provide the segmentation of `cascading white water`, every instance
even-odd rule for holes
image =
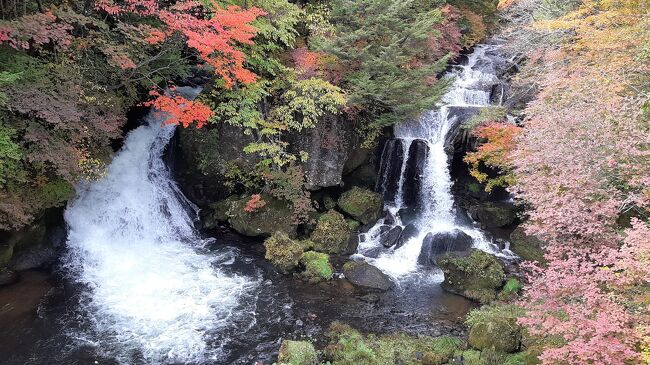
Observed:
[[[493,68],[489,66],[492,61],[485,53],[495,46],[477,46],[473,53],[469,55],[467,64],[449,73],[444,77],[455,77],[454,81],[445,95],[440,106],[434,110],[423,113],[418,120],[406,121],[395,126],[394,135],[403,145],[403,154],[397,192],[394,200],[385,202],[385,209],[394,216],[395,224],[404,227],[398,212],[408,207],[405,203],[404,195],[406,180],[405,172],[411,146],[415,141],[424,142],[428,148],[421,178],[422,183],[419,199],[421,203],[421,208],[414,222],[420,232],[397,249],[385,250],[376,257],[370,254],[382,248],[379,238],[385,220],[381,220],[365,234],[361,235],[358,253],[386,273],[396,278],[403,277],[418,271],[418,258],[424,238],[428,233],[449,232],[458,228],[473,238],[474,247],[494,253],[494,247],[481,232],[473,227],[461,224],[455,219],[454,202],[451,192],[452,183],[449,171],[448,156],[445,147],[446,138],[453,125],[459,121],[449,112],[454,108],[475,108],[490,105],[490,88],[499,81]],[[434,280],[442,280],[442,275],[436,275]]]
[[[256,286],[256,281],[243,277],[223,273],[215,264],[225,257],[202,250],[203,242],[192,226],[195,209],[179,190],[162,158],[163,152],[175,130],[173,126],[161,126],[162,116],[152,111],[146,118],[146,123],[129,134],[121,151],[115,156],[104,178],[80,187],[78,195],[64,213],[69,229],[68,244],[69,252],[64,263],[74,280],[87,287],[87,300],[82,304],[92,328],[88,333],[74,335],[97,347],[98,351],[122,363],[144,362],[149,363],[211,363],[220,357],[219,347],[209,343],[207,336],[230,324],[242,297]],[[195,96],[198,90],[183,88],[185,93],[190,92]]]

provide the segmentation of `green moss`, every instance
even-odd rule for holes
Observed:
[[[515,298],[521,290],[523,286],[521,282],[515,278],[509,278],[499,294],[499,299],[505,301],[511,300]]]
[[[314,365],[318,364],[318,358],[317,353],[314,347],[310,342],[304,341],[298,341],[284,340],[280,348],[278,358],[278,365]]]
[[[335,322],[330,328],[328,335],[332,341],[326,350],[326,355],[333,365],[376,365],[395,364],[414,365],[418,364],[431,365],[439,365],[444,364],[451,360],[454,354],[461,349],[462,343],[459,339],[451,337],[442,337],[434,338],[426,336],[409,336],[405,334],[397,334],[377,336],[371,334],[364,336],[354,329],[346,325]]]
[[[369,190],[357,187],[353,187],[352,189],[347,191],[342,194],[338,201],[338,205],[343,211],[364,224],[366,224],[377,219],[383,207],[383,201],[380,195]]]
[[[523,315],[523,310],[519,307],[512,305],[494,305],[490,306],[484,306],[469,313],[466,319],[466,323],[470,326],[470,330],[468,342],[473,347],[480,350],[492,349],[499,352],[504,352],[508,353],[517,351],[520,346],[522,334],[522,329],[517,323],[517,318]]]
[[[285,233],[278,231],[264,241],[264,246],[266,250],[265,254],[265,258],[271,262],[280,272],[287,274],[294,270],[297,267],[304,252],[304,248],[303,243],[292,239]]]
[[[354,231],[360,227],[361,223],[355,220],[351,219],[346,219],[346,222],[348,226],[351,231]]]
[[[343,215],[333,210],[330,210],[319,217],[317,225],[310,238],[314,245],[314,249],[321,252],[341,254],[346,250],[350,233],[350,229]]]
[[[490,302],[496,298],[497,290],[501,287],[505,275],[501,263],[498,259],[491,255],[479,250],[473,250],[470,255],[463,257],[459,257],[447,254],[443,255],[438,258],[438,264],[445,274],[445,279],[443,283],[443,288],[449,291],[483,303]]]
[[[529,261],[534,261],[545,264],[543,245],[544,247],[544,242],[534,236],[527,235],[522,227],[518,227],[510,234],[510,250],[523,259]]]
[[[283,200],[277,199],[267,194],[262,194],[262,198],[265,203],[264,207],[248,213],[244,210],[251,196],[246,196],[239,200],[234,201],[231,205],[228,211],[229,222],[233,229],[242,234],[248,236],[269,236],[276,231],[281,231],[293,237],[296,231],[296,225],[293,219],[293,213],[289,203]]]
[[[299,262],[305,267],[305,271],[300,275],[312,283],[318,283],[316,282],[331,280],[334,272],[331,264],[330,264],[328,255],[320,252],[308,251],[303,254]]]

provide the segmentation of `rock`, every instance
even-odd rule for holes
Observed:
[[[405,171],[402,200],[404,204],[409,207],[418,207],[421,202],[420,198],[422,189],[424,172],[429,149],[426,141],[417,139],[411,142],[409,149],[407,163]]]
[[[306,270],[301,273],[301,277],[312,283],[318,283],[318,282],[331,280],[333,276],[334,270],[329,260],[329,255],[322,253],[313,251],[309,251],[304,253],[300,259],[300,264],[304,266]]]
[[[333,210],[331,210],[319,217],[317,225],[310,238],[314,243],[314,250],[322,252],[340,254],[346,251],[351,231],[343,215]]]
[[[464,252],[470,249],[473,243],[472,238],[460,229],[455,229],[449,232],[428,233],[424,238],[418,258],[418,263],[422,265],[428,265],[432,266],[436,265],[437,257],[442,254],[452,252]]]
[[[281,273],[288,274],[294,270],[298,265],[304,253],[305,245],[303,242],[292,240],[286,233],[278,231],[264,241],[265,253],[265,258],[271,262]]]
[[[213,229],[218,227],[218,223],[223,223],[227,222],[229,218],[228,213],[232,205],[235,201],[239,200],[239,197],[235,195],[232,195],[224,199],[209,205],[209,211],[207,215],[203,220],[202,228],[207,229]]]
[[[380,192],[386,202],[394,203],[395,199],[395,195],[398,190],[398,188],[404,157],[404,147],[402,141],[398,139],[391,139],[386,142],[382,151],[380,168],[378,176],[376,190]]]
[[[442,284],[443,289],[479,302],[485,303],[493,301],[496,297],[497,291],[502,285],[504,280],[505,274],[501,263],[498,259],[491,255],[479,250],[472,250],[470,255],[464,256],[454,253],[444,254],[438,257],[437,263],[444,273],[445,278]]]
[[[364,302],[373,304],[378,302],[381,300],[380,299],[379,295],[372,293],[371,293],[359,297],[360,300]]]
[[[51,265],[56,260],[56,252],[53,247],[42,244],[37,244],[39,245],[29,247],[16,252],[13,256],[9,266],[18,271],[27,270],[45,267]]]
[[[278,365],[318,365],[318,355],[313,345],[307,341],[299,341],[283,340],[278,355]]]
[[[350,230],[353,231],[357,230],[361,225],[361,223],[355,220],[351,219],[347,218],[349,219],[346,219],[346,223],[347,223]]]
[[[408,225],[412,223],[417,219],[418,215],[418,211],[413,207],[405,207],[407,208],[403,208],[398,211],[398,216],[399,216],[402,223],[403,224]]]
[[[4,268],[0,269],[0,286],[3,286],[12,284],[18,281],[18,275],[15,271],[7,269],[8,268]]]
[[[398,249],[411,239],[418,236],[419,235],[419,231],[418,227],[414,224],[408,224],[402,231],[394,247],[394,249]]]
[[[349,236],[348,240],[347,247],[344,252],[340,253],[343,254],[350,255],[356,253],[358,249],[359,241],[359,234],[356,232],[352,232]]]
[[[353,187],[352,189],[347,191],[342,194],[338,201],[338,205],[343,211],[364,224],[367,224],[378,219],[383,207],[383,201],[380,195],[371,191],[357,187]]]
[[[387,211],[384,216],[383,220],[383,224],[390,225],[395,225],[396,221],[396,217],[391,213]]]
[[[328,210],[334,209],[336,206],[336,200],[331,197],[330,195],[326,194],[323,197],[322,202],[323,200],[323,207]]]
[[[353,261],[349,261],[343,265],[343,272],[347,280],[353,284],[360,287],[382,291],[386,291],[392,288],[394,284],[387,275],[377,268],[364,261],[357,262]]]
[[[318,121],[315,127],[306,129],[289,137],[290,151],[297,153],[301,151],[307,152],[309,157],[303,164],[307,189],[311,190],[340,185],[342,177],[344,166],[348,158],[348,154],[352,141],[353,131],[352,123],[339,116],[328,114]]]
[[[0,243],[0,268],[8,266],[10,262],[13,255],[14,249],[14,242],[6,242],[4,243]]]
[[[472,312],[468,321],[470,325],[470,329],[468,341],[471,347],[481,350],[486,350],[491,349],[500,352],[511,353],[519,350],[522,336],[521,328],[517,323],[517,316],[519,312],[509,306],[488,306]]]
[[[396,244],[396,243],[400,236],[402,231],[402,227],[400,226],[395,226],[391,228],[386,232],[382,233],[378,238],[380,243],[385,247],[388,248]]]
[[[523,228],[518,227],[510,234],[510,250],[524,260],[531,261],[535,261],[543,264],[546,262],[544,258],[544,242],[535,236],[531,236],[526,234]]]
[[[469,213],[472,218],[488,228],[494,228],[503,227],[512,224],[516,218],[516,208],[511,204],[503,203],[485,202],[470,208]]]
[[[295,236],[296,230],[296,226],[293,221],[293,213],[287,202],[279,200],[266,194],[262,194],[262,198],[265,203],[264,206],[252,212],[243,211],[251,197],[245,197],[241,199],[234,201],[228,211],[229,221],[232,228],[241,234],[248,236],[269,236],[276,231],[281,231],[291,236]]]

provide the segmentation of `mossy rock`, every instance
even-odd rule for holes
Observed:
[[[535,261],[545,265],[546,262],[544,258],[544,242],[535,236],[527,235],[522,227],[518,227],[510,234],[510,250],[523,259],[529,261]]]
[[[266,250],[265,254],[265,258],[271,262],[281,273],[288,274],[292,272],[297,267],[304,252],[304,243],[290,238],[286,233],[278,231],[264,241],[264,246]]]
[[[12,242],[7,242],[3,243],[0,243],[0,268],[2,268],[8,266],[10,261],[13,255],[14,249],[14,243]]]
[[[305,270],[301,274],[302,277],[311,283],[317,283],[323,281],[327,281],[332,279],[334,272],[333,268],[329,260],[329,255],[322,253],[313,251],[309,251],[304,253],[300,259],[300,264],[304,266]]]
[[[278,365],[318,365],[318,355],[314,347],[310,342],[304,341],[299,341],[283,340],[279,351],[278,360]]]
[[[349,217],[346,221],[350,230],[352,231],[356,231],[361,225],[361,223],[353,219],[349,219]]]
[[[517,322],[517,318],[523,315],[523,310],[513,305],[501,305],[486,306],[474,310],[468,314],[466,321],[470,328],[469,338],[468,339],[469,345],[478,350],[493,350],[497,352],[508,353],[512,353],[518,351],[521,345],[522,333],[522,328]]]
[[[471,208],[469,212],[473,219],[477,220],[486,227],[491,228],[495,228],[507,226],[513,223],[516,218],[516,208],[514,205],[506,203],[484,202],[479,205]]]
[[[314,244],[314,250],[321,252],[336,254],[340,254],[346,251],[351,231],[343,215],[333,210],[330,210],[319,217],[315,230],[312,233],[310,239]]]
[[[352,189],[347,191],[342,194],[338,201],[338,205],[343,211],[364,224],[367,224],[378,219],[383,208],[383,200],[380,194],[374,192],[369,190],[357,187],[353,187]]]
[[[462,341],[457,338],[445,336],[435,338],[427,336],[411,336],[401,333],[377,336],[372,334],[364,336],[358,331],[347,325],[335,321],[330,327],[327,335],[330,339],[330,343],[325,350],[326,357],[332,364],[351,365],[361,364],[365,365],[410,364],[442,365],[448,363],[456,353],[462,349]]]
[[[244,209],[250,199],[249,195],[232,203],[228,212],[229,222],[232,228],[241,234],[248,236],[269,236],[276,231],[281,231],[293,237],[296,233],[296,225],[293,219],[293,213],[288,202],[277,199],[266,194],[262,194],[262,199],[265,203],[264,206],[252,212],[246,212]]]
[[[493,256],[480,250],[472,250],[470,254],[466,256],[459,254],[452,253],[439,256],[437,263],[444,273],[445,278],[442,285],[443,288],[448,291],[482,303],[487,303],[493,301],[496,297],[497,292],[501,287],[503,283],[505,275],[501,262]]]
[[[239,196],[235,195],[232,195],[224,199],[209,205],[210,211],[209,215],[205,219],[203,224],[204,228],[215,228],[217,225],[217,223],[223,223],[227,222],[229,218],[228,213],[232,205],[235,201],[239,200]]]

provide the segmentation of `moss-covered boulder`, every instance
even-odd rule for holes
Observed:
[[[13,255],[14,249],[14,243],[12,242],[2,242],[4,243],[0,243],[0,268],[2,268],[8,266],[10,262]]]
[[[299,275],[303,278],[311,283],[317,283],[323,281],[327,281],[332,279],[334,272],[333,268],[329,260],[329,255],[322,253],[313,251],[309,251],[304,253],[300,259],[300,264],[304,266],[305,270]]]
[[[340,254],[346,252],[351,231],[345,218],[342,214],[332,210],[330,210],[319,217],[315,230],[312,233],[310,238],[314,245],[314,250],[321,252],[336,254]]]
[[[304,341],[299,341],[283,340],[279,351],[278,360],[278,365],[318,365],[318,356],[314,347],[310,342]]]
[[[491,255],[479,250],[472,250],[468,256],[452,253],[439,256],[437,263],[444,273],[445,278],[442,287],[448,291],[482,303],[487,303],[493,301],[496,297],[498,289],[502,286],[505,276],[502,264],[498,259]]]
[[[517,318],[524,314],[522,309],[513,305],[495,305],[491,306],[485,306],[474,310],[468,314],[466,322],[470,328],[468,341],[471,347],[481,350],[491,349],[500,352],[511,353],[519,350],[521,344],[522,330],[521,326],[517,324]]]
[[[331,343],[325,348],[325,358],[333,364],[343,364],[347,365],[358,364],[368,365],[409,364],[441,365],[446,364],[451,360],[455,353],[462,349],[462,341],[457,338],[445,336],[435,338],[427,336],[411,336],[401,333],[377,336],[372,334],[364,336],[358,331],[347,325],[338,322],[334,322],[327,333]]]
[[[507,226],[513,223],[516,218],[516,208],[513,204],[490,202],[484,202],[479,205],[470,208],[469,212],[473,219],[479,222],[484,226],[488,228],[495,228]]]
[[[251,198],[249,195],[232,203],[227,213],[229,222],[232,228],[241,234],[248,236],[269,236],[278,230],[291,236],[295,236],[296,230],[296,225],[292,217],[293,213],[289,203],[270,196],[266,194],[262,194],[263,206],[248,212],[244,209]]]
[[[305,249],[305,243],[291,239],[286,233],[278,231],[264,241],[265,253],[265,258],[271,262],[281,273],[288,274],[292,272],[299,264]]]
[[[338,201],[338,205],[343,211],[364,224],[367,224],[378,219],[383,208],[383,200],[380,194],[374,192],[369,190],[357,187],[353,187],[352,189],[345,192],[341,195]]]
[[[228,212],[235,201],[239,200],[239,196],[235,195],[232,195],[224,199],[210,204],[207,210],[207,214],[204,216],[202,216],[202,227],[205,229],[212,229],[217,228],[219,223],[224,223],[228,222],[229,217]]]
[[[541,263],[545,263],[544,254],[544,242],[535,236],[527,235],[522,227],[518,227],[510,234],[510,250],[524,260],[531,261],[535,261]]]

